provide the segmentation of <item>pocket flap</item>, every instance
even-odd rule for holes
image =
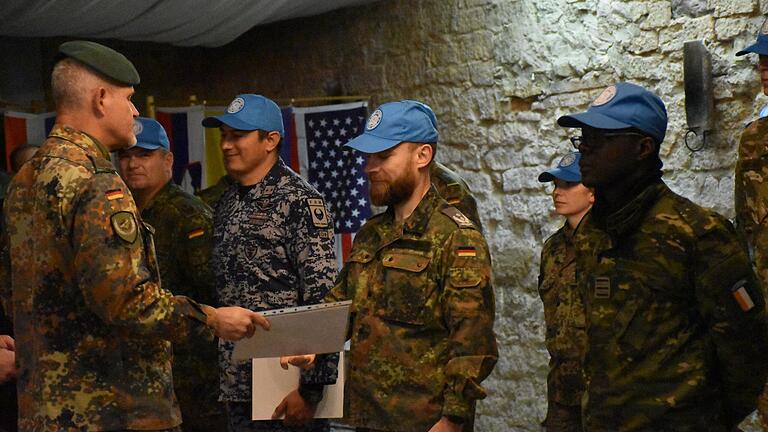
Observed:
[[[431,259],[430,257],[426,256],[403,253],[385,253],[382,260],[384,267],[394,268],[414,272],[421,272],[427,267]]]
[[[355,250],[348,258],[348,262],[367,263],[371,261],[374,257],[374,254],[367,250]]]

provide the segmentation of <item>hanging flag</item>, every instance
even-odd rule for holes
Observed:
[[[348,257],[355,234],[371,215],[371,208],[368,198],[368,181],[364,171],[366,159],[365,154],[342,147],[351,139],[362,133],[367,115],[367,102],[362,102],[304,108],[293,108],[289,119],[295,127],[285,134],[290,138],[282,145],[281,154],[286,162],[321,193],[335,222],[336,244],[336,253],[340,268]],[[286,154],[295,156],[295,160],[286,158]]]
[[[19,112],[7,111],[4,114],[5,169],[10,171],[10,154],[18,147],[24,144],[31,144],[42,145],[52,128],[55,122],[55,113],[51,112],[39,114],[23,113]]]
[[[203,176],[207,188],[216,184],[226,173],[223,161],[222,153],[220,147],[220,131],[216,128],[203,128],[205,139],[205,147],[204,151],[205,163],[202,167],[203,169]],[[223,115],[227,107],[223,106],[205,106],[205,117]]]
[[[156,119],[165,129],[170,142],[170,147],[174,157],[173,172],[173,181],[188,192],[193,193],[208,186],[207,182],[203,175],[203,168],[207,163],[205,155],[205,133],[201,123],[205,114],[203,105],[195,105],[186,107],[174,108],[157,108]]]

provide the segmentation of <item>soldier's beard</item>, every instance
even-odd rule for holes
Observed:
[[[393,206],[406,201],[414,191],[416,183],[416,178],[415,174],[405,171],[402,175],[391,182],[384,180],[371,179],[370,184],[370,197],[373,204],[377,206]]]

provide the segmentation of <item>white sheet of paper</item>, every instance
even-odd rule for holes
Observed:
[[[280,365],[279,357],[274,358],[263,358],[253,359],[252,366],[252,374],[253,378],[252,385],[253,392],[252,397],[252,420],[270,420],[273,412],[287,394],[296,389],[299,383],[300,369],[290,365],[288,370],[283,370]],[[323,399],[318,405],[314,418],[343,418],[344,384],[344,352],[342,351],[339,360],[337,384],[325,386]]]
[[[266,311],[261,313],[270,321],[271,328],[268,332],[258,328],[253,337],[236,342],[233,353],[233,360],[238,361],[245,361],[255,358],[264,358],[294,355],[331,353],[342,351],[346,338],[351,300],[342,302],[326,303]]]

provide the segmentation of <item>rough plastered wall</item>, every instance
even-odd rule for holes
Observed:
[[[545,379],[548,357],[543,344],[543,314],[536,287],[540,245],[561,223],[551,211],[551,201],[535,177],[570,148],[566,137],[574,133],[555,126],[558,115],[584,110],[604,87],[622,79],[648,86],[666,102],[671,122],[662,151],[670,187],[697,202],[732,216],[733,171],[739,132],[744,122],[754,117],[762,102],[753,58],[735,58],[733,53],[753,40],[767,8],[765,0],[653,1],[565,0],[402,0],[382,2],[255,30],[216,54],[219,69],[210,72],[211,82],[225,83],[209,88],[211,92],[233,94],[245,87],[263,91],[275,97],[310,96],[331,92],[372,95],[374,104],[404,98],[420,99],[433,106],[441,126],[438,159],[456,168],[469,182],[477,196],[493,255],[497,306],[496,330],[501,351],[498,365],[486,383],[491,395],[478,406],[478,431],[536,431],[545,411]],[[682,46],[686,40],[703,39],[713,57],[717,128],[705,149],[693,154],[682,144],[685,124]],[[242,54],[246,50],[258,56],[258,64],[249,65]]]
[[[572,0],[391,0],[254,29],[229,45],[217,49],[185,48],[118,42],[111,44],[135,60],[145,79],[138,94],[166,95],[189,91],[209,99],[229,99],[238,92],[251,91],[278,98],[334,94],[371,95],[373,104],[404,98],[422,99],[434,108],[440,124],[438,159],[457,169],[467,179],[476,194],[493,255],[497,306],[496,330],[500,348],[499,364],[486,383],[491,395],[478,406],[477,431],[536,431],[545,411],[545,379],[548,357],[543,344],[543,314],[536,287],[540,245],[561,223],[551,211],[551,201],[535,177],[570,148],[566,137],[574,133],[555,126],[558,115],[584,110],[604,87],[619,80],[633,81],[653,89],[667,104],[670,122],[663,150],[667,179],[673,189],[699,203],[732,217],[733,171],[739,132],[746,120],[753,119],[763,102],[752,56],[736,59],[734,53],[752,41],[768,7],[768,0],[663,0],[641,1]],[[705,150],[691,154],[682,143],[685,126],[682,46],[686,40],[703,39],[713,57],[717,128]]]
[[[332,69],[317,76],[336,81],[349,94],[372,94],[376,102],[402,98],[423,99],[435,109],[440,125],[439,159],[458,169],[477,195],[493,254],[497,303],[497,332],[501,353],[498,365],[487,383],[491,394],[478,408],[478,431],[537,430],[545,409],[545,376],[548,357],[543,344],[542,308],[536,290],[540,245],[561,223],[551,212],[551,201],[535,177],[570,148],[566,137],[573,133],[556,126],[559,115],[582,110],[605,86],[622,79],[648,86],[666,102],[670,119],[666,142],[662,149],[668,182],[676,192],[732,217],[733,174],[739,131],[762,105],[754,58],[736,58],[733,53],[753,40],[768,6],[755,0],[669,1],[545,0],[438,0],[385,2],[337,14],[350,25],[339,33],[321,32],[309,48],[308,78],[313,77],[312,66]],[[717,116],[716,129],[705,149],[693,154],[683,144],[685,124],[682,45],[686,40],[703,39],[712,55]],[[345,66],[340,69],[323,54],[325,44],[352,45],[333,54]]]
[[[493,255],[497,304],[496,330],[500,346],[500,361],[487,383],[491,395],[478,406],[478,431],[537,430],[545,410],[545,377],[548,357],[543,344],[543,314],[536,287],[540,245],[561,223],[551,211],[551,201],[535,177],[570,148],[566,137],[573,133],[556,126],[557,116],[586,109],[589,102],[606,86],[622,79],[645,85],[657,93],[667,104],[670,122],[662,150],[667,179],[674,191],[732,217],[733,171],[739,132],[744,122],[754,117],[762,101],[753,58],[736,58],[733,53],[753,40],[768,5],[752,0],[667,1],[547,0],[437,0],[433,1],[389,1],[336,13],[329,20],[339,19],[348,24],[342,29],[308,21],[313,40],[288,36],[286,47],[304,73],[300,79],[290,72],[253,78],[253,86],[276,89],[279,97],[302,88],[311,93],[312,83],[296,85],[294,79],[307,81],[339,87],[347,94],[371,94],[376,102],[409,97],[426,101],[435,109],[440,125],[439,159],[456,168],[467,179],[478,198]],[[703,39],[713,58],[717,129],[704,150],[692,154],[683,144],[685,124],[682,46],[686,40]],[[285,71],[290,63],[268,50],[266,56]]]

